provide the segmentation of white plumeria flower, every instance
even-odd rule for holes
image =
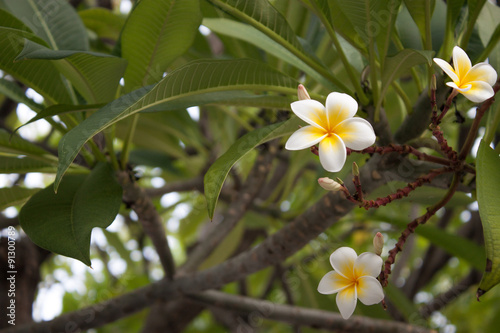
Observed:
[[[327,273],[319,283],[318,290],[321,294],[331,294],[338,293],[336,297],[336,302],[341,315],[344,319],[348,319],[354,312],[358,297],[363,304],[368,305],[376,304],[382,301],[384,296],[381,284],[376,278],[381,271],[382,261],[381,257],[373,253],[365,252],[358,257],[356,253],[352,248],[346,247],[341,247],[332,253],[330,257],[330,262],[334,270]]]
[[[336,192],[341,190],[342,188],[342,186],[337,182],[333,180],[328,177],[318,178],[318,184],[324,189],[328,191]]]
[[[437,58],[433,59],[436,64],[451,78],[453,82],[448,82],[447,85],[464,95],[466,98],[475,103],[480,103],[493,96],[494,95],[494,91],[492,87],[496,82],[497,78],[497,73],[491,65],[485,62],[478,63],[472,67],[471,62],[464,50],[457,46],[455,46],[453,50],[453,68],[447,61]]]
[[[361,150],[370,146],[375,142],[376,137],[373,129],[370,123],[364,119],[358,117],[354,117],[358,109],[358,104],[352,97],[346,94],[334,92],[328,95],[326,101],[326,108],[320,102],[310,99],[302,100],[291,103],[291,109],[297,116],[310,125],[301,128],[294,133],[288,140],[285,147],[289,150],[301,150],[315,145],[319,143],[319,155],[320,161],[324,169],[331,172],[337,172],[341,170],[346,160],[346,147],[356,150]]]

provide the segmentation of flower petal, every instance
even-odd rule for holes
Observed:
[[[291,108],[294,113],[301,119],[309,124],[318,128],[326,130],[328,125],[326,115],[325,108],[320,102],[313,100],[310,99],[306,100],[302,100],[291,103]]]
[[[313,126],[305,126],[293,133],[287,141],[285,147],[288,150],[299,150],[307,148],[312,146],[318,143],[325,138],[327,134],[324,131]]]
[[[331,129],[337,125],[337,124],[346,119],[352,118],[356,113],[358,109],[358,104],[356,100],[347,94],[335,92],[328,94],[326,101],[326,109],[328,121]]]
[[[453,59],[454,69],[460,80],[461,81],[463,80],[471,68],[471,62],[468,56],[464,50],[457,46],[455,46],[453,50]]]
[[[457,75],[451,65],[447,62],[443,60],[438,58],[433,58],[434,62],[451,78],[453,82],[459,82],[459,79]]]
[[[492,86],[496,83],[497,79],[497,73],[493,67],[489,63],[482,62],[473,66],[467,74],[463,81],[466,83],[470,81],[483,81],[487,83]]]
[[[354,285],[349,287],[342,290],[337,294],[336,301],[339,310],[341,315],[344,319],[348,319],[353,313],[355,309],[357,300],[357,296],[356,289]]]
[[[384,297],[383,289],[379,281],[373,277],[369,276],[365,276],[358,279],[357,290],[357,296],[363,304],[368,305],[372,305],[381,302]]]
[[[453,82],[447,82],[446,85],[455,89],[462,93],[471,89],[471,84],[462,84],[461,87],[459,87]]]
[[[341,247],[336,250],[331,254],[330,258],[330,262],[335,271],[344,277],[348,279],[354,280],[353,273],[354,264],[356,259],[357,259],[357,255],[355,251],[351,248],[347,247]]]
[[[330,271],[322,278],[318,286],[318,292],[322,294],[332,294],[340,291],[348,287],[353,284],[353,281],[347,279],[335,271]]]
[[[341,138],[344,143],[346,147],[357,150],[360,150],[369,147],[375,143],[376,137],[373,129],[370,123],[364,119],[357,117],[345,120],[336,126],[334,130],[337,135]]]
[[[483,81],[474,81],[469,83],[472,87],[466,91],[461,92],[466,98],[475,103],[480,103],[493,96],[494,96],[494,91],[492,87],[487,83]]]
[[[320,162],[324,169],[330,172],[337,172],[341,170],[345,163],[346,159],[346,149],[344,144],[340,137],[334,134],[326,137],[319,143],[319,154]]]
[[[376,277],[380,274],[382,267],[383,261],[381,257],[373,253],[367,252],[360,254],[357,258],[354,263],[354,273],[356,277],[369,276]]]

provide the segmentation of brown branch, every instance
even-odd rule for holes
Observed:
[[[129,205],[136,213],[145,233],[149,236],[158,254],[166,276],[170,280],[172,280],[175,272],[175,266],[172,254],[168,242],[163,222],[154,205],[143,189],[133,180],[128,172],[124,171],[117,173],[118,179],[123,188],[123,201]]]
[[[175,192],[182,192],[193,191],[195,190],[201,192],[203,191],[203,176],[199,176],[194,178],[186,180],[172,182],[168,183],[162,187],[158,188],[149,188],[144,190],[146,194],[151,197],[158,197],[168,193]]]
[[[190,298],[203,304],[215,306],[239,313],[248,314],[255,319],[263,319],[274,320],[296,325],[307,326],[318,329],[326,329],[344,332],[400,333],[405,332],[416,332],[423,333],[432,331],[425,328],[394,321],[382,320],[359,316],[353,316],[348,320],[344,320],[339,314],[321,310],[288,305],[278,304],[263,300],[255,299],[248,297],[227,294],[219,291],[210,290],[199,294],[189,295]],[[255,320],[248,323],[258,329],[258,324],[261,320]],[[240,327],[241,331],[248,328]]]
[[[445,292],[436,296],[434,299],[419,309],[420,315],[424,318],[428,318],[434,311],[438,311],[443,308],[457,298],[466,291],[472,286],[478,283],[481,279],[481,273],[475,270],[471,270],[470,273],[455,285]]]
[[[34,331],[43,332],[66,331],[69,324],[73,330],[82,330],[98,327],[125,317],[149,306],[159,299],[166,301],[172,301],[180,298],[185,293],[198,293],[204,290],[217,288],[272,265],[283,262],[285,258],[295,253],[353,209],[355,205],[345,201],[338,192],[328,194],[289,224],[270,236],[256,247],[205,271],[194,273],[172,281],[162,280],[114,298],[105,302],[64,314],[50,321],[13,327],[1,333],[23,332],[30,333]],[[367,193],[384,184],[396,174],[400,163],[395,163],[390,167],[384,164],[384,160],[375,155],[361,170],[361,174],[364,188]],[[374,175],[373,170],[384,170]]]

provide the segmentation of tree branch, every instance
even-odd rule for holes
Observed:
[[[175,266],[172,254],[168,242],[165,229],[162,220],[150,198],[147,195],[143,189],[133,180],[128,172],[118,172],[118,179],[123,188],[123,199],[136,213],[145,233],[149,236],[153,243],[158,254],[166,276],[170,280],[172,280],[175,272]]]
[[[359,316],[353,316],[349,320],[345,320],[338,314],[323,310],[311,309],[295,306],[278,304],[267,301],[236,295],[232,295],[217,291],[211,290],[199,294],[187,296],[203,304],[216,306],[221,308],[240,313],[248,314],[251,319],[248,325],[254,326],[253,329],[260,325],[260,319],[266,319],[280,321],[290,324],[313,327],[319,329],[326,329],[344,332],[398,333],[405,332],[416,332],[423,333],[432,331],[425,328],[414,326],[404,323],[393,321],[382,320]],[[243,331],[247,327],[240,327]]]

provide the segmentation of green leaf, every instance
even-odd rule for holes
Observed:
[[[84,25],[90,30],[91,30],[99,36],[99,38],[110,39],[116,41],[119,37],[122,29],[125,23],[125,18],[116,14],[109,10],[104,8],[89,8],[91,9],[82,10],[78,12],[79,15]]]
[[[100,163],[88,176],[80,175],[70,175],[66,176],[60,186],[57,194],[54,193],[52,185],[33,195],[20,211],[19,218],[22,228],[34,243],[41,247],[56,253],[76,259],[90,266],[90,258],[89,253],[91,232],[94,227],[107,228],[118,214],[122,199],[122,189],[114,177],[113,171],[108,164]]]
[[[0,78],[0,93],[8,97],[16,102],[26,104],[30,108],[35,111],[42,110],[43,106],[37,103],[30,98],[26,96],[23,89],[19,85],[14,82],[7,80],[3,78]]]
[[[410,49],[406,49],[397,53],[396,55],[386,58],[382,72],[382,82],[381,93],[379,101],[379,107],[391,83],[413,67],[417,65],[427,63],[428,67],[432,65],[432,61],[433,51],[423,51]]]
[[[201,21],[201,14],[199,6],[199,0],[141,0],[129,16],[123,31],[121,39],[122,56],[130,62],[124,76],[126,92],[160,81],[170,64],[177,58],[187,51],[194,39]]]
[[[0,128],[0,152],[19,155],[30,155],[41,156],[51,154],[43,149],[26,140],[22,139],[21,137],[16,135],[12,135],[5,130]]]
[[[275,124],[258,129],[247,134],[234,142],[228,150],[214,162],[205,175],[204,180],[204,191],[206,198],[209,217],[212,219],[221,189],[228,174],[233,165],[249,152],[259,145],[276,138],[290,134],[297,130],[299,125],[303,123],[295,117],[287,121]]]
[[[420,32],[421,36],[426,36],[426,6],[429,5],[430,12],[429,19],[432,15],[435,5],[435,0],[422,0],[420,1],[404,0],[405,5],[407,8],[410,14],[417,26]]]
[[[4,210],[6,208],[13,206],[21,205],[29,199],[33,194],[37,193],[41,189],[33,189],[23,188],[16,186],[9,188],[0,188],[0,210]]]
[[[201,60],[192,62],[174,71],[161,80],[154,88],[149,87],[140,89],[121,97],[99,110],[65,135],[59,143],[59,154],[60,162],[55,183],[56,190],[64,173],[85,143],[96,134],[111,125],[133,114],[143,111],[167,111],[226,100],[227,91],[246,90],[258,90],[271,91],[295,95],[297,83],[289,77],[261,63],[251,60]]]
[[[498,170],[500,170],[500,155],[491,148],[482,139],[477,154],[477,164],[476,168],[477,172],[477,198],[479,207],[479,211],[483,227],[484,239],[486,251],[486,268],[478,288],[477,295],[478,297],[485,293],[500,282],[500,207],[498,204],[498,198],[500,198],[500,179],[498,176]]]
[[[15,129],[14,133],[15,132],[24,126],[25,126],[38,120],[58,115],[69,113],[88,111],[95,111],[100,108],[104,106],[104,104],[77,105],[57,104],[58,105],[53,105],[46,108],[39,112],[32,118],[29,121]]]
[[[16,60],[25,59],[40,59],[51,60],[54,65],[75,87],[85,99],[91,103],[95,103],[108,102],[114,99],[121,78],[125,70],[126,64],[126,60],[105,54],[86,51],[72,51],[68,50],[56,51],[52,50],[34,42],[27,40],[21,53],[17,56]]]
[[[36,41],[44,42],[28,31],[29,29],[20,21],[7,12],[0,10],[0,43],[0,69],[11,75],[26,85],[34,90],[53,103],[70,103],[71,99],[68,93],[67,88],[60,74],[53,64],[38,60],[29,60],[22,62],[14,62],[15,58],[23,48],[25,43],[25,38],[32,39]]]
[[[56,165],[45,162],[28,157],[21,158],[4,156],[0,155],[0,173],[24,173],[33,172],[52,173],[56,173]]]
[[[473,267],[479,270],[484,269],[484,249],[479,245],[467,239],[429,224],[425,224],[418,227],[415,231],[415,233],[429,240],[429,241],[445,250],[452,255],[465,260]],[[400,228],[405,228],[409,220],[403,220],[386,217],[383,220]]]
[[[271,54],[302,70],[325,87],[333,90],[336,87],[333,85],[320,74],[284,47],[274,41],[269,37],[260,31],[249,25],[232,20],[223,18],[204,18],[202,24],[207,27],[213,32],[240,39],[254,45]]]
[[[49,1],[41,0],[31,0],[17,1],[1,0],[4,7],[8,9],[11,13],[22,20],[36,35],[40,37],[54,50],[88,50],[88,40],[85,28],[74,8],[66,0],[53,0]]]

